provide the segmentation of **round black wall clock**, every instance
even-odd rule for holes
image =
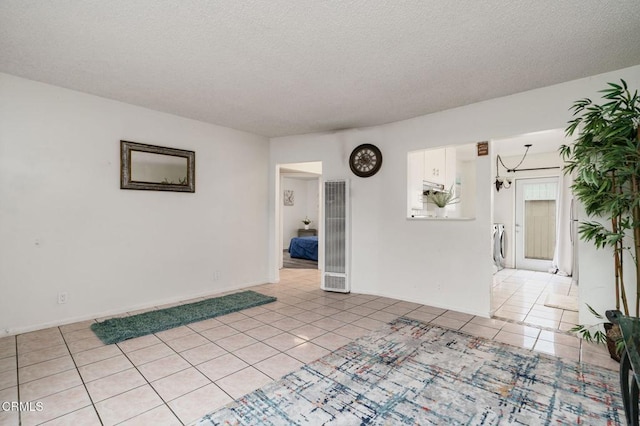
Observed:
[[[360,177],[369,177],[374,175],[380,170],[382,163],[382,155],[380,150],[375,146],[371,144],[362,144],[355,148],[352,152],[349,159],[349,164],[351,169],[354,174]]]

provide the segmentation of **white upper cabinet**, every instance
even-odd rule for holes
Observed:
[[[442,211],[437,210],[435,204],[426,202],[422,191],[432,189],[438,190],[441,188],[446,191],[453,190],[457,202],[447,205],[444,209],[445,219],[470,219],[475,217],[476,193],[476,143],[472,143],[429,149],[424,149],[413,151],[407,153],[407,218],[428,218],[438,217]]]
[[[424,163],[424,172],[423,179],[435,183],[445,185],[446,183],[446,153],[447,149],[436,149],[423,151]]]
[[[444,189],[448,189],[455,183],[456,151],[455,147],[443,148],[422,151],[424,158],[424,171],[423,180],[444,185]]]
[[[455,183],[456,167],[456,147],[443,148],[415,151],[408,153],[408,197],[410,210],[424,210],[425,206],[423,202],[423,181],[440,184],[447,190]]]

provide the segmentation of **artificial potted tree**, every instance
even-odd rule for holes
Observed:
[[[575,118],[569,122],[566,132],[567,136],[578,134],[573,144],[561,146],[560,151],[565,163],[563,172],[574,176],[572,190],[577,199],[583,204],[586,212],[590,217],[601,219],[581,222],[579,226],[579,234],[582,240],[592,242],[598,249],[611,249],[614,266],[616,311],[622,309],[623,315],[640,317],[640,264],[637,259],[640,254],[640,101],[637,90],[632,92],[622,79],[620,84],[608,83],[608,88],[601,91],[603,102],[598,104],[587,98],[575,102],[571,108]],[[605,342],[606,336],[599,326],[594,333],[592,327],[579,325],[571,329],[588,341]],[[631,258],[635,272],[635,295],[628,295],[625,288],[625,262]],[[606,333],[614,340],[620,334],[616,327]],[[608,346],[613,358],[617,358],[620,347]],[[604,318],[589,306],[589,310],[600,319]],[[635,302],[630,310],[629,300],[632,296]]]

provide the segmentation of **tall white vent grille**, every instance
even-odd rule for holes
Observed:
[[[323,229],[324,235],[324,263],[321,288],[328,291],[345,292],[350,292],[349,271],[350,239],[349,188],[347,179],[324,182],[324,225]]]

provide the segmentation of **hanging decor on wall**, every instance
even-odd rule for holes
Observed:
[[[186,150],[145,144],[121,140],[120,144],[121,150],[120,156],[121,160],[121,189],[148,190],[182,192],[195,192],[195,152]]]
[[[369,144],[362,144],[355,148],[352,152],[349,159],[349,165],[353,173],[357,176],[365,178],[375,175],[380,170],[382,163],[382,153],[375,145]]]
[[[294,204],[294,191],[292,190],[284,190],[284,197],[283,195],[284,205],[287,206],[293,206]]]

